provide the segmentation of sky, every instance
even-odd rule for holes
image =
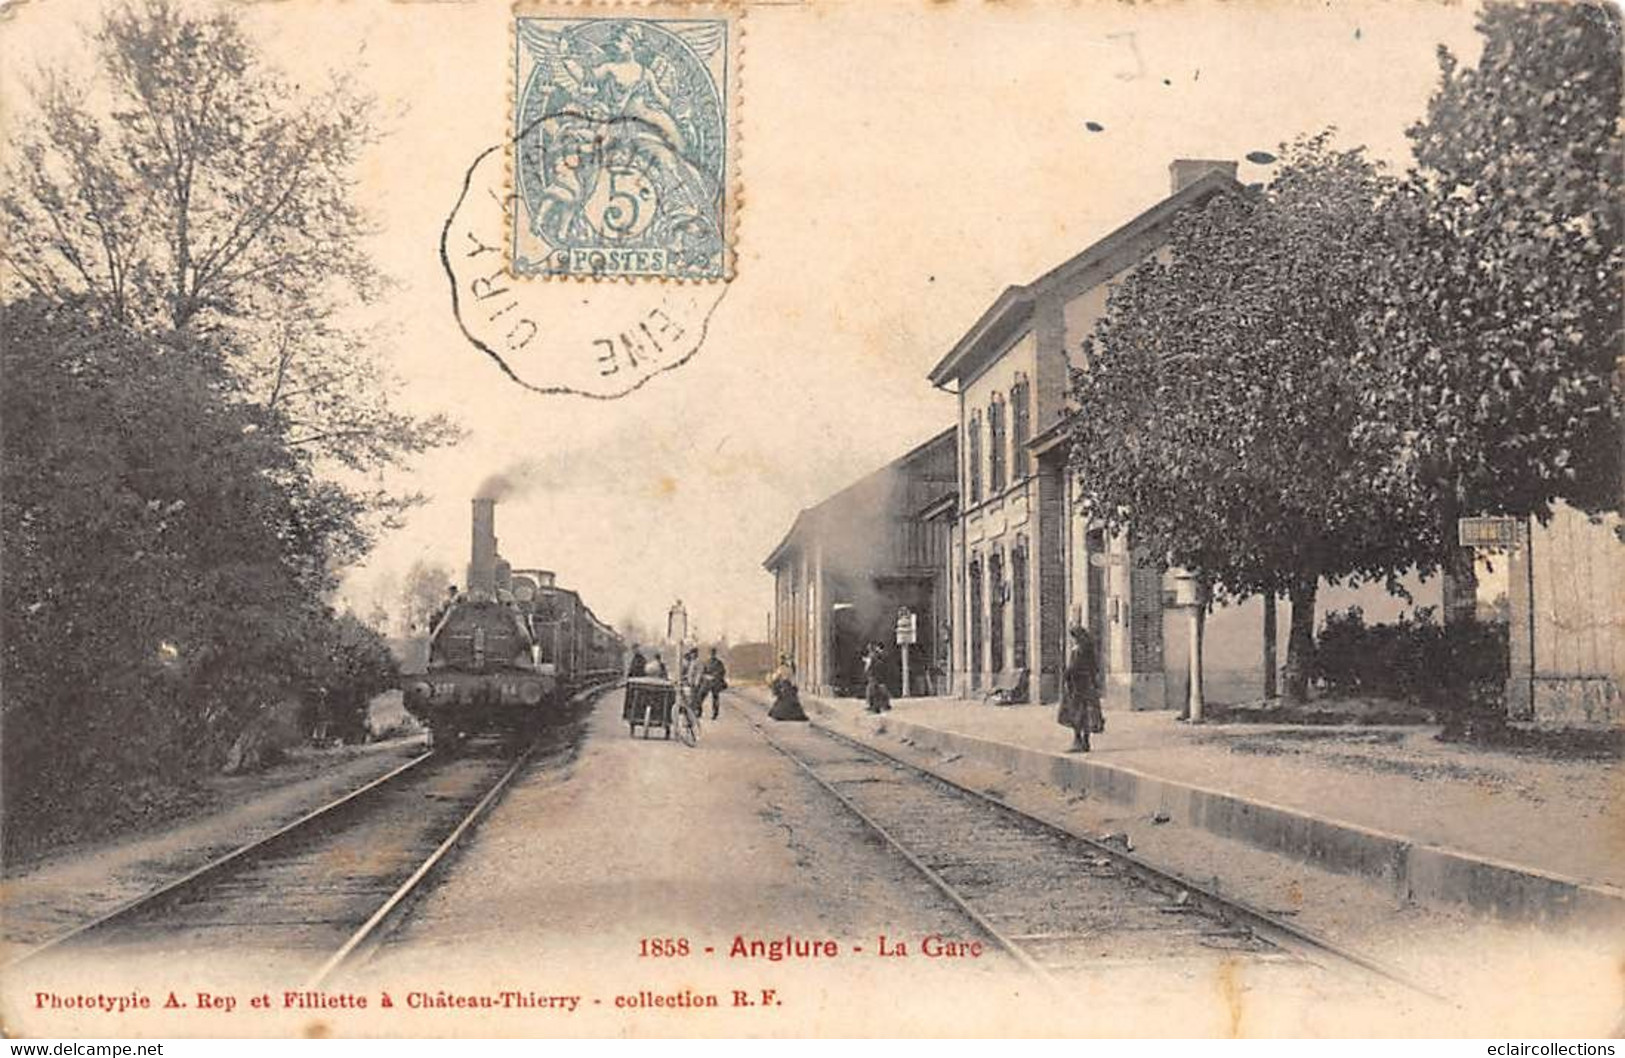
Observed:
[[[683,598],[700,637],[764,638],[773,585],[761,563],[802,510],[953,423],[955,398],[932,388],[924,376],[1007,285],[1030,281],[1167,195],[1173,158],[1238,158],[1332,126],[1341,146],[1361,145],[1400,168],[1409,160],[1404,128],[1421,117],[1438,76],[1436,45],[1476,58],[1475,5],[1418,3],[931,3],[887,1],[753,4],[746,12],[740,73],[737,270],[693,359],[618,401],[537,395],[514,384],[458,330],[438,255],[440,232],[474,156],[501,140],[510,115],[510,4],[288,0],[240,8],[270,58],[305,84],[343,70],[380,98],[387,133],[362,164],[356,191],[380,229],[372,247],[397,289],[357,315],[389,326],[388,359],[408,410],[450,415],[468,431],[462,444],[423,457],[382,484],[429,497],[346,578],[342,597],[364,613],[420,559],[462,574],[469,552],[469,501],[486,477],[528,465],[533,471],[496,511],[502,554],[517,566],[551,568],[607,621],[658,625],[674,599]],[[10,7],[0,33],[7,55],[70,63],[83,60],[74,29],[94,21],[95,4],[37,0]],[[1267,180],[1268,169],[1242,160],[1243,181]],[[0,81],[16,100],[18,63]]]

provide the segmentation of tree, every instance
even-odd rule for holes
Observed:
[[[455,439],[458,433],[443,417],[414,418],[394,406],[391,380],[377,359],[383,344],[338,322],[346,307],[373,300],[386,285],[362,246],[370,224],[353,199],[354,172],[364,149],[377,139],[373,102],[341,78],[316,93],[289,84],[261,61],[233,14],[193,14],[169,0],[150,0],[109,12],[94,39],[101,77],[88,81],[61,71],[46,73],[35,90],[38,120],[18,123],[0,205],[11,233],[2,250],[10,274],[8,296],[24,291],[88,306],[115,324],[132,328],[194,356],[220,358],[232,368],[233,395],[282,425],[285,443],[354,470],[373,470]]]
[[[455,584],[455,578],[443,565],[418,559],[408,570],[399,600],[399,621],[403,634],[424,636],[432,630],[430,626],[432,617],[445,606],[448,594],[447,588]]]
[[[333,569],[360,546],[359,509],[345,493],[323,483],[243,406],[227,399],[220,365],[165,349],[157,340],[101,318],[88,304],[33,297],[1,307],[0,420],[6,457],[0,467],[0,597],[4,799],[7,845],[76,819],[127,818],[143,809],[141,791],[176,786],[222,758],[225,748],[266,705],[296,690],[301,677],[291,659],[332,620],[319,600],[333,588]]]
[[[1127,532],[1145,560],[1187,566],[1221,597],[1277,592],[1292,600],[1286,691],[1297,701],[1305,697],[1319,581],[1386,579],[1391,585],[1412,562],[1412,536],[1436,529],[1404,489],[1379,487],[1389,452],[1358,439],[1361,398],[1348,366],[1358,349],[1368,274],[1380,264],[1385,231],[1382,207],[1392,182],[1359,151],[1334,152],[1324,135],[1290,145],[1274,180],[1258,194],[1222,194],[1176,218],[1166,254],[1148,259],[1122,280],[1085,348],[1087,365],[1073,374],[1072,463],[1088,509],[1113,532]]]
[[[1441,512],[1438,557],[1461,576],[1471,577],[1470,560],[1452,543],[1458,514],[1500,513],[1546,517],[1559,499],[1593,512],[1620,504],[1621,402],[1618,380],[1625,274],[1620,203],[1625,202],[1625,159],[1620,132],[1621,66],[1619,11],[1600,3],[1492,3],[1479,16],[1484,50],[1477,66],[1464,68],[1447,49],[1438,52],[1442,78],[1424,120],[1409,130],[1418,165],[1394,202],[1392,267],[1373,277],[1372,298],[1377,305],[1360,365],[1366,408],[1362,433],[1372,442],[1402,453],[1391,471]]]
[[[305,644],[307,655],[299,669],[304,675],[301,691],[311,717],[312,728],[324,732],[327,737],[350,743],[365,741],[368,733],[367,723],[369,702],[380,692],[398,684],[401,671],[383,636],[351,614],[320,624],[319,633]]]

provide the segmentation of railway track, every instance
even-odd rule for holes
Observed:
[[[1230,971],[1245,963],[1256,977],[1350,970],[1361,984],[1375,984],[1412,997],[1449,1002],[1389,967],[1338,946],[1271,915],[1152,866],[1115,844],[1082,837],[876,748],[818,725],[763,725],[756,709],[741,709],[769,745],[792,761],[922,874],[990,940],[1024,969],[1057,989],[1080,978],[1145,968],[1203,973],[1222,963]]]
[[[499,739],[471,739],[456,756],[426,752],[372,782],[309,813],[272,834],[221,857],[164,886],[23,954],[8,967],[43,967],[92,952],[100,960],[187,966],[213,957],[240,964],[246,961],[283,980],[303,980],[308,988],[319,987],[366,957],[401,918],[458,846],[527,766],[566,754],[579,734],[574,722],[547,729],[535,742],[517,752]],[[580,696],[589,702],[601,689]]]

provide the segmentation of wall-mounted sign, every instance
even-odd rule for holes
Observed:
[[[1458,538],[1460,546],[1484,548],[1517,546],[1518,538],[1518,519],[1507,517],[1466,517],[1458,519]]]

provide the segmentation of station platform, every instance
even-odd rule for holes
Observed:
[[[1477,910],[1505,920],[1538,922],[1625,921],[1625,788],[1617,760],[1559,760],[1532,750],[1506,750],[1438,742],[1436,727],[1182,722],[1171,712],[1110,712],[1090,754],[1067,753],[1072,733],[1057,723],[1055,705],[1002,706],[951,698],[895,698],[890,713],[867,715],[861,699],[802,695],[802,702],[814,722],[884,748],[887,741],[951,761],[965,758],[1076,797],[1112,805],[1121,814],[1145,823],[1177,823],[1332,871],[1373,880],[1402,901]]]

